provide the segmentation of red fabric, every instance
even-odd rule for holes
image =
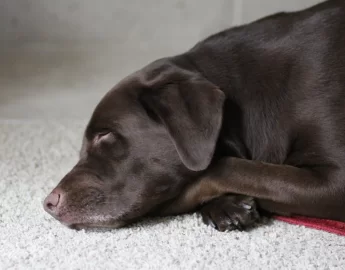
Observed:
[[[334,220],[321,219],[306,217],[298,216],[290,217],[278,216],[273,217],[278,220],[297,225],[302,225],[307,227],[325,231],[336,234],[340,235],[345,236],[345,222],[334,221]]]

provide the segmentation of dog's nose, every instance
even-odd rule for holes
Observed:
[[[44,201],[43,206],[44,204],[44,209],[49,213],[55,215],[53,214],[57,214],[57,212],[61,199],[62,194],[61,190],[56,189],[49,194]]]

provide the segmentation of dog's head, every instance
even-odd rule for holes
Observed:
[[[213,157],[217,140],[221,126],[224,95],[218,88],[197,73],[180,68],[167,59],[162,59],[151,64],[123,80],[105,95],[97,106],[85,131],[79,161],[44,201],[45,210],[66,225],[77,228],[88,227],[120,227],[148,213],[161,204],[177,196],[191,179],[208,167]]]

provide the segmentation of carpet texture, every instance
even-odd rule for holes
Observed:
[[[250,232],[241,232],[221,233],[203,225],[198,215],[186,215],[174,218],[166,218],[144,221],[127,228],[109,231],[98,230],[86,231],[74,231],[63,226],[43,211],[42,200],[76,161],[82,134],[85,125],[85,121],[4,120],[0,122],[0,237],[0,269],[242,269],[345,269],[345,238],[329,233],[277,221],[267,223]]]

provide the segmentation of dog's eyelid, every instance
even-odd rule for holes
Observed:
[[[112,132],[109,130],[101,130],[103,131],[99,131],[97,134],[97,136],[104,136],[109,134],[110,133]]]
[[[98,132],[94,137],[94,142],[99,142],[101,140],[106,139],[104,140],[111,138],[115,138],[114,133],[109,130],[105,130]]]

